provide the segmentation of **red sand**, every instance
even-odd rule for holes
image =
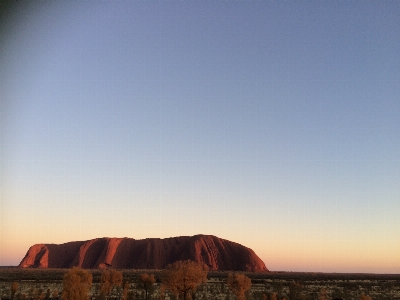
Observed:
[[[152,238],[140,240],[129,238],[102,238],[86,241],[71,242],[59,245],[53,244],[38,244],[31,247],[19,265],[23,268],[70,268],[74,266],[85,268],[103,268],[112,267],[118,269],[163,269],[167,265],[176,261],[190,259],[197,262],[203,262],[209,266],[210,270],[231,271],[266,272],[268,271],[263,261],[250,249],[242,245],[210,235],[198,235],[194,236],[185,236],[162,239]]]

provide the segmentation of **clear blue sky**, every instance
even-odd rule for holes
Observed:
[[[271,270],[400,273],[400,1],[182,1],[40,1],[6,6],[1,19],[0,41],[1,109],[1,160],[0,265],[18,265],[30,245],[38,243],[60,243],[106,236],[140,238],[209,234],[240,243],[253,249]]]

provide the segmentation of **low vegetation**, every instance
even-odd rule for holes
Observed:
[[[69,299],[80,300],[118,300],[155,299],[176,300],[181,299],[202,300],[206,299],[229,300],[241,299],[256,300],[321,300],[334,299],[357,300],[400,300],[400,275],[370,274],[341,274],[285,272],[251,273],[207,272],[207,267],[190,261],[173,263],[164,270],[120,270],[106,269],[102,270],[62,269],[34,269],[0,268],[0,298],[16,300],[65,300]]]

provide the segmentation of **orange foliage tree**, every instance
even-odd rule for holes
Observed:
[[[228,273],[227,283],[230,289],[236,296],[238,300],[242,300],[245,299],[245,292],[250,289],[251,285],[251,279],[243,274],[234,273]]]
[[[112,291],[114,287],[121,286],[123,277],[122,272],[116,270],[110,269],[104,269],[102,272],[100,282],[100,290],[103,295],[109,296]]]
[[[363,293],[359,296],[359,299],[362,300],[372,300],[371,297],[368,296]]]
[[[92,274],[85,270],[83,270],[77,267],[75,267],[68,271],[65,275],[63,279],[63,287],[62,300],[89,300],[89,293],[91,288],[92,282]]]
[[[207,280],[208,267],[203,263],[199,263],[189,260],[184,261],[178,261],[174,263],[169,265],[163,270],[162,275],[162,283],[166,289],[174,294],[183,296],[183,299],[186,300],[188,296],[194,292],[199,285],[205,283]]]
[[[329,300],[329,296],[327,290],[324,288],[322,288],[319,293],[318,298],[318,300]]]
[[[130,283],[127,281],[126,281],[123,286],[122,296],[122,300],[126,300],[128,299],[128,295],[130,286]]]
[[[153,274],[149,274],[145,273],[139,277],[139,288],[143,289],[145,292],[145,299],[148,299],[150,293],[153,291],[154,287],[154,283],[156,282],[155,278]]]
[[[14,300],[15,295],[18,289],[18,284],[17,282],[13,282],[11,286],[11,300]]]

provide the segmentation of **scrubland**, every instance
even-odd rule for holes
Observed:
[[[271,272],[267,273],[245,273],[251,280],[251,290],[245,294],[247,299],[269,299],[274,292],[279,300],[285,298],[289,300],[304,299],[320,299],[321,290],[325,289],[328,299],[340,298],[345,299],[360,299],[360,295],[364,294],[375,300],[390,300],[400,299],[400,274],[360,274],[318,273],[284,272]],[[47,298],[52,299],[51,295],[55,295],[54,291],[57,291],[59,300],[63,287],[63,277],[69,269],[36,269],[0,268],[0,293],[1,299],[11,299],[11,287],[14,282],[18,282],[17,294],[25,295],[26,299],[33,298],[35,291],[41,290],[44,296],[49,289]],[[206,284],[199,286],[192,298],[199,299],[236,299],[227,285],[228,272],[209,272],[207,276],[208,280]],[[161,270],[117,270],[123,273],[123,282],[128,284],[134,299],[143,299],[144,295],[138,284],[139,276],[144,273],[154,274],[156,281],[149,299],[160,299]],[[93,298],[98,294],[102,270],[87,270],[92,274],[93,280],[91,291]],[[122,299],[122,286],[114,289],[110,297],[116,299]],[[166,294],[165,299],[174,298],[173,296]]]

